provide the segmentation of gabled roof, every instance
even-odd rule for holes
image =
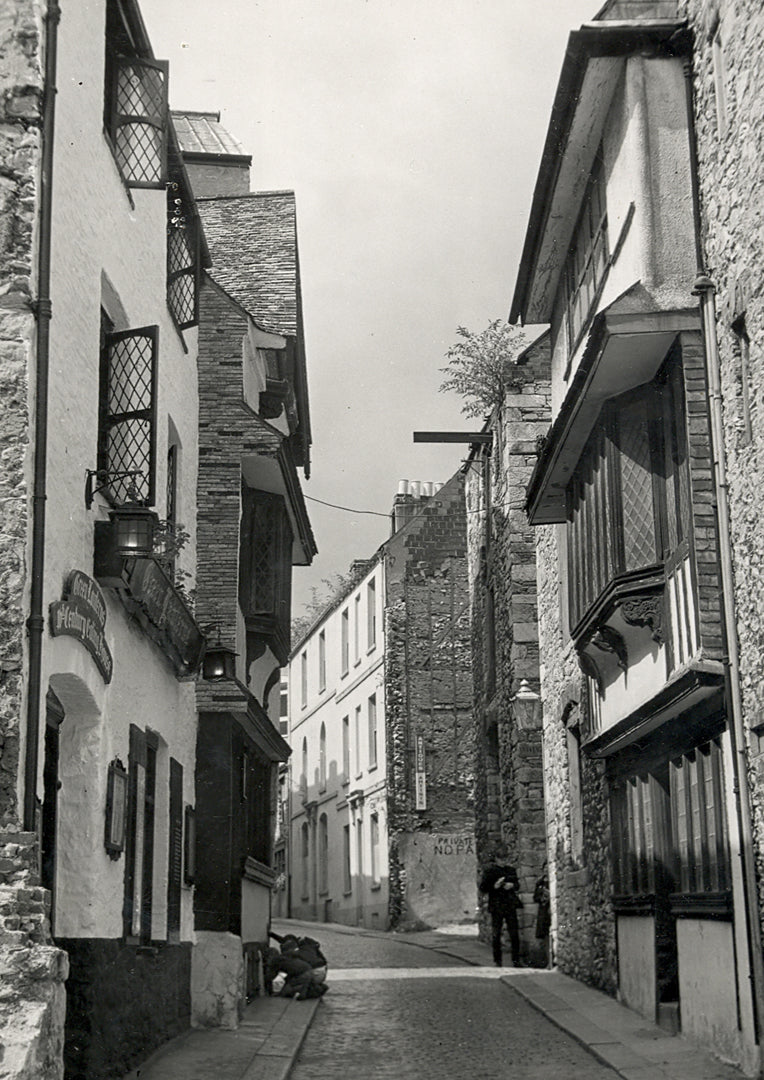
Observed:
[[[240,158],[251,164],[251,156],[245,154],[241,145],[220,122],[220,112],[197,112],[174,109],[171,113],[183,154],[194,155],[198,154]]]
[[[212,258],[211,276],[253,319],[265,331],[294,337],[298,334],[300,294],[296,225],[295,195],[290,190],[221,197],[198,200],[199,211]]]

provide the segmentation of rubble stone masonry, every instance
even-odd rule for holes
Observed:
[[[402,930],[447,922],[473,921],[475,908],[473,791],[474,777],[472,691],[463,476],[457,472],[386,545],[387,568],[385,689],[388,767],[388,828],[390,848],[390,924]],[[415,750],[417,735],[424,739],[427,809],[416,810],[415,785]],[[426,863],[427,870],[421,881],[414,878]]]
[[[494,436],[490,456],[476,456],[471,463],[467,496],[476,734],[476,832],[478,861],[482,867],[490,858],[492,845],[500,838],[507,842],[519,875],[524,905],[519,914],[522,957],[543,963],[543,949],[534,936],[536,909],[531,897],[546,855],[540,705],[529,726],[520,727],[512,700],[524,679],[536,693],[539,689],[539,647],[535,531],[528,523],[524,508],[526,488],[536,461],[537,440],[548,430],[550,388],[548,338],[544,334],[505,375],[506,394],[502,408],[494,413],[489,426]],[[488,938],[487,911],[481,910],[481,937]]]
[[[24,602],[28,530],[28,473],[30,466],[30,372],[34,367],[35,325],[30,303],[35,297],[35,229],[39,190],[41,98],[42,93],[41,24],[38,3],[28,0],[3,6],[0,15],[0,395],[2,399],[0,429],[0,822],[13,823],[17,812],[17,777],[19,765],[19,728],[22,705],[24,642]]]
[[[684,0],[681,6],[694,32],[693,82],[701,207],[701,231],[705,268],[715,285],[735,589],[736,618],[759,880],[764,913],[764,661],[764,528],[764,487],[761,482],[764,465],[764,287],[760,266],[764,247],[764,210],[759,196],[764,189],[764,70],[760,61],[764,45],[764,12],[758,0]]]
[[[68,973],[67,955],[52,945],[50,934],[50,893],[39,886],[37,835],[20,831],[17,824],[19,810],[18,785],[21,719],[24,701],[25,634],[27,559],[29,529],[30,415],[34,389],[30,373],[34,371],[36,334],[32,303],[36,297],[36,224],[38,211],[42,100],[42,25],[40,5],[32,0],[17,0],[0,8],[0,400],[0,702],[0,1029],[0,1078],[6,1080],[56,1080],[63,1075],[64,983]]]

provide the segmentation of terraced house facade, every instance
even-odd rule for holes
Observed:
[[[310,559],[315,548],[302,500],[298,470],[308,471],[310,443],[293,196],[252,197],[234,210],[240,224],[210,222],[214,261],[168,102],[168,64],[155,57],[137,4],[106,0],[96,6],[16,4],[0,20],[4,114],[3,245],[0,357],[4,387],[2,496],[9,526],[0,536],[2,673],[1,948],[9,977],[0,1017],[6,1075],[27,1078],[122,1076],[189,1023],[236,1025],[245,996],[258,985],[257,942],[268,942],[277,767],[289,752],[278,731],[279,666],[288,658],[290,566]],[[227,782],[233,826],[223,845],[216,818]],[[210,798],[211,758],[219,766]],[[215,278],[234,268],[236,284]]]
[[[715,235],[713,215],[702,225],[693,106],[693,70],[708,62],[676,4],[608,2],[595,19],[570,35],[534,197],[510,320],[551,324],[551,422],[527,490],[526,510],[537,531],[537,566],[546,807],[556,956],[562,969],[613,993],[645,1016],[700,1040],[751,1072],[757,1067],[761,953],[749,784],[745,756],[751,736],[742,719],[731,638],[737,633],[725,535],[725,493],[720,481],[720,413],[703,239]],[[710,206],[721,190],[708,176]],[[725,403],[728,423],[735,396]]]

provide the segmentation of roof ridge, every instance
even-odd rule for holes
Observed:
[[[232,201],[238,199],[246,199],[266,197],[277,195],[288,195],[295,196],[295,189],[275,189],[264,191],[251,191],[246,193],[232,194],[223,194],[211,196],[201,196],[196,198],[196,202],[213,202]]]

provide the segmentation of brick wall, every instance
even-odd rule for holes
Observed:
[[[476,455],[470,467],[467,493],[476,739],[476,835],[478,860],[482,866],[490,857],[491,846],[499,837],[507,841],[520,877],[524,907],[519,914],[523,957],[541,961],[534,935],[536,909],[532,902],[533,889],[546,857],[541,732],[539,718],[531,728],[519,728],[512,700],[524,678],[536,692],[539,688],[539,648],[535,537],[524,510],[526,488],[536,461],[537,439],[547,431],[549,422],[550,360],[546,336],[527,350],[521,362],[507,369],[505,402],[492,418],[490,426],[494,436],[490,459]],[[490,489],[491,512],[485,513],[486,480]],[[487,936],[486,911],[482,911],[481,934]],[[490,593],[493,597],[493,632],[490,625]],[[491,665],[491,632],[494,658]]]
[[[469,604],[467,583],[464,478],[460,472],[450,479],[386,545],[385,676],[388,788],[388,828],[390,847],[390,925],[406,929],[422,923],[415,909],[407,863],[413,856],[412,838],[419,834],[458,837],[462,856],[455,874],[469,877],[442,906],[441,921],[470,921],[474,916],[473,782],[474,770]],[[414,754],[417,734],[424,738],[428,808],[417,812],[414,785]],[[432,856],[434,874],[439,848],[435,843]],[[425,891],[433,885],[430,879],[424,882]]]
[[[210,282],[205,280],[200,297],[199,358],[199,398],[200,402],[197,546],[198,560],[196,617],[199,624],[220,622],[222,643],[235,648],[238,604],[238,576],[241,504],[241,460],[248,454],[276,455],[282,437],[254,415],[243,401],[243,340],[248,326],[244,312]]]

